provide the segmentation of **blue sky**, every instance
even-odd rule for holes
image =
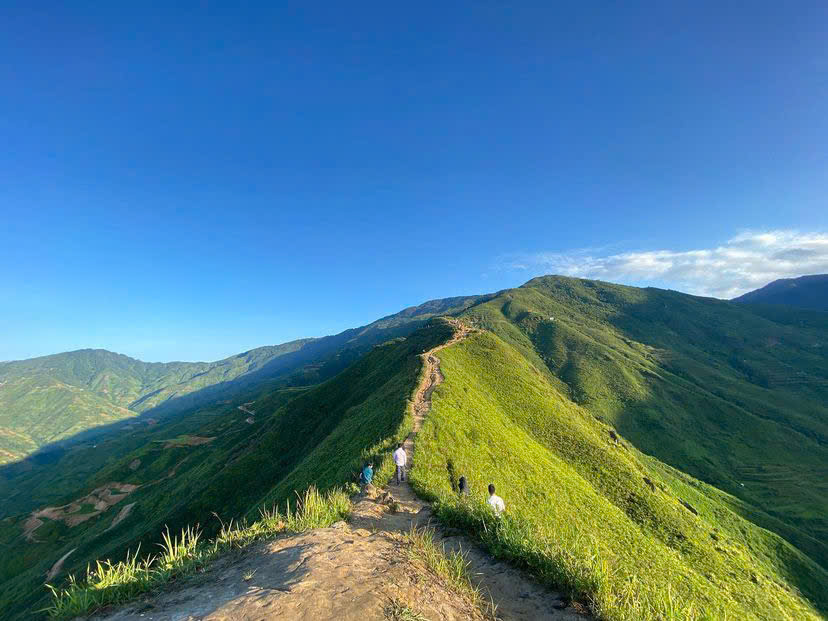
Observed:
[[[420,3],[403,6],[390,3],[36,3],[0,6],[0,359],[15,359],[85,347],[103,347],[148,360],[215,359],[256,346],[336,332],[433,298],[498,290],[550,271],[727,296],[780,276],[828,270],[828,52],[828,6],[824,2],[762,3],[624,3],[614,7],[584,3]]]

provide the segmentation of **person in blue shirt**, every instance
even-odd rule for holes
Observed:
[[[372,483],[374,473],[373,468],[373,463],[368,463],[363,469],[361,473],[361,480],[364,485],[367,485]]]

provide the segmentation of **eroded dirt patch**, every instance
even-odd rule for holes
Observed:
[[[52,567],[49,571],[46,576],[46,581],[47,583],[60,573],[62,569],[64,562],[77,548],[73,548],[58,560]]]
[[[215,440],[215,437],[206,437],[189,435],[185,435],[180,437],[166,441],[163,448],[171,448],[191,446],[196,446],[206,444]]]
[[[107,532],[112,529],[129,516],[131,512],[136,504],[137,503],[133,502],[123,507],[116,516],[113,520],[110,526],[103,532]]]
[[[47,507],[33,512],[23,525],[23,535],[28,540],[34,542],[36,530],[44,524],[44,520],[63,521],[70,527],[74,527],[102,513],[125,498],[139,487],[139,485],[124,483],[112,482],[95,489],[87,495],[65,505],[56,507]]]

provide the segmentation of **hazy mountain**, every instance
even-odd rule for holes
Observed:
[[[784,305],[813,310],[828,311],[828,274],[805,276],[794,278],[776,280],[759,289],[746,293],[733,300],[742,303],[754,303]]]

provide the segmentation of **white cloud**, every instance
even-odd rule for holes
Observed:
[[[566,253],[541,252],[537,253],[522,253],[501,257],[497,264],[500,269],[524,271],[533,274],[557,274],[619,282],[668,287],[694,294],[730,298],[762,286],[775,279],[800,276],[805,274],[828,273],[828,233],[805,233],[787,230],[740,233],[719,247],[686,251],[658,250],[602,255],[589,249]]]

